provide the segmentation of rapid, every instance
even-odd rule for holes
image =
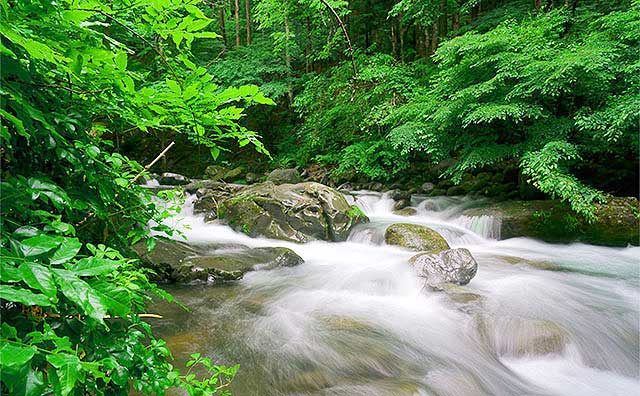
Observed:
[[[189,308],[188,312],[175,305],[159,304],[153,308],[164,317],[152,323],[157,334],[166,339],[180,367],[195,350],[213,359],[216,363],[241,366],[232,388],[234,395],[423,395],[456,396],[495,395],[528,395],[623,396],[640,394],[640,247],[612,248],[580,244],[550,244],[527,238],[499,239],[499,222],[488,216],[468,218],[462,211],[479,203],[477,199],[458,197],[412,197],[415,216],[404,217],[393,214],[394,201],[384,194],[358,190],[347,197],[364,211],[372,222],[354,229],[346,242],[315,242],[300,244],[249,237],[222,224],[205,222],[201,216],[194,216],[189,199],[182,212],[167,223],[183,230],[189,244],[215,243],[290,247],[306,261],[295,267],[250,272],[239,281],[230,284],[167,286],[167,290]],[[389,224],[410,222],[425,225],[441,233],[451,246],[469,248],[478,263],[478,275],[467,285],[436,292],[425,288],[407,260],[416,253],[384,244],[384,230]]]

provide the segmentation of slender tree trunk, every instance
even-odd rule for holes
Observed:
[[[290,32],[288,15],[286,13],[284,18],[285,36],[285,49],[284,47],[285,55],[285,62],[287,69],[287,91],[289,103],[289,106],[291,106],[293,99],[293,94],[291,82],[291,60],[289,50],[289,38]]]
[[[423,46],[424,44],[424,50],[425,56],[431,56],[430,45],[430,32],[429,34],[430,28],[425,28],[424,31],[424,41]]]
[[[534,0],[534,6],[536,10],[539,10],[541,5],[541,0]]]
[[[245,0],[245,4],[246,20],[245,22],[246,26],[246,41],[247,45],[251,45],[251,17],[250,0]]]
[[[460,19],[459,12],[458,14],[457,12],[453,14],[452,21],[452,27],[454,32],[456,32],[459,30],[460,26]]]
[[[219,27],[220,29],[223,42],[223,53],[225,52],[228,46],[224,16],[224,9],[220,8],[218,12],[219,23]]]
[[[432,54],[435,53],[438,47],[438,22],[434,23],[432,27],[431,38],[431,51],[430,51]]]
[[[399,59],[398,58],[396,43],[395,23],[394,21],[393,21],[391,24],[391,37],[392,51],[392,55],[395,59]]]
[[[311,60],[312,48],[311,24],[310,17],[306,17],[305,25],[306,27],[306,35],[305,58],[305,72],[308,73],[312,70]]]
[[[404,62],[404,43],[405,29],[402,23],[402,14],[400,14],[400,16],[398,20],[399,30],[400,50],[400,58],[401,62]]]
[[[236,43],[236,47],[239,47],[241,43],[240,34],[239,10],[239,0],[234,0],[235,10],[234,17],[235,15],[235,25]]]
[[[357,69],[355,61],[354,51],[351,42],[347,29],[345,25],[340,17],[333,7],[325,0],[320,0],[330,11],[334,16],[344,34],[350,54],[353,72],[353,77],[357,79]]]

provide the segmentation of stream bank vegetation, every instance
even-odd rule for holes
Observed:
[[[597,205],[611,195],[637,195],[640,91],[640,2],[603,0],[381,0],[262,0],[226,2],[210,0],[60,0],[0,1],[1,106],[0,151],[1,171],[0,268],[2,393],[27,395],[126,394],[132,390],[146,394],[162,394],[171,387],[183,387],[191,394],[226,394],[238,367],[226,367],[194,353],[192,363],[205,378],[173,368],[165,341],[156,338],[143,316],[153,298],[173,299],[149,280],[149,270],[141,267],[130,247],[143,240],[151,249],[156,244],[151,232],[172,236],[175,231],[161,223],[173,213],[134,181],[171,141],[178,142],[155,167],[200,176],[208,165],[219,164],[245,169],[235,182],[261,179],[260,173],[275,167],[294,166],[323,174],[330,183],[365,181],[416,186],[439,176],[455,194],[472,172],[474,180],[510,179],[515,189],[562,201],[587,222],[594,219]]]

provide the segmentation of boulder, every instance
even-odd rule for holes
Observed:
[[[275,169],[268,175],[267,180],[277,185],[282,184],[295,184],[301,182],[301,178],[299,173],[296,169],[292,168],[286,169]]]
[[[158,241],[155,249],[149,252],[143,242],[133,246],[133,250],[137,253],[143,263],[157,273],[152,280],[161,281],[190,282],[195,281],[223,281],[240,279],[246,273],[253,270],[262,270],[280,267],[289,267],[301,264],[305,261],[290,249],[283,247],[270,247],[252,248],[242,245],[224,245],[210,244],[193,247],[181,242]]]
[[[411,205],[411,204],[410,200],[406,199],[402,199],[394,203],[394,210],[400,210],[406,208]]]
[[[337,191],[321,184],[312,182],[276,185],[270,181],[250,186],[220,204],[220,217],[227,221],[232,228],[253,237],[261,236],[289,241],[302,243],[314,240],[341,241],[346,240],[352,228],[358,224],[368,222],[368,218],[355,206],[349,205],[344,196]]]
[[[279,267],[291,267],[304,263],[303,259],[290,249],[283,247],[263,247],[239,251],[228,252],[212,255],[190,257],[186,259],[175,269],[174,277],[178,282],[209,281],[227,281],[241,279],[248,271],[271,269]]]
[[[571,211],[567,206],[551,200],[523,201],[506,201],[493,204],[489,206],[469,209],[463,213],[467,216],[477,216],[488,215],[497,218],[500,223],[500,239],[506,239],[514,237],[529,237],[536,238],[549,242],[568,242],[579,241],[598,245],[615,246],[639,245],[640,241],[639,231],[640,227],[640,221],[638,217],[638,199],[634,197],[610,197],[606,203],[596,204],[596,220],[590,223]]]
[[[178,185],[185,185],[190,183],[190,179],[182,175],[175,173],[171,173],[167,172],[161,174],[158,178],[158,182],[162,185],[169,185],[173,186]]]
[[[145,266],[153,270],[156,274],[152,274],[151,279],[155,281],[167,281],[171,279],[173,270],[179,267],[186,258],[197,255],[198,251],[192,247],[184,243],[176,241],[172,242],[161,240],[157,240],[155,248],[151,251],[148,250],[144,242],[140,242],[132,246],[133,251],[137,254],[140,259]]]
[[[205,221],[211,221],[217,219],[220,202],[228,198],[233,194],[242,190],[246,186],[217,182],[213,182],[211,183],[204,183],[209,187],[198,189],[196,193],[197,198],[194,202],[194,214],[204,214],[205,218]]]
[[[440,290],[447,284],[466,285],[476,275],[478,266],[475,260],[468,249],[461,248],[457,248],[435,253],[421,253],[412,257],[410,261],[419,276],[424,277],[428,286]]]
[[[393,224],[388,227],[385,233],[385,240],[388,245],[396,245],[417,251],[424,251],[434,253],[449,249],[449,246],[445,239],[438,233],[430,228],[421,225],[405,223]]]

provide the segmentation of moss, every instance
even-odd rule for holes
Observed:
[[[367,219],[368,218],[357,205],[351,205],[350,209],[346,212],[347,216],[352,220],[358,217],[363,219]]]

